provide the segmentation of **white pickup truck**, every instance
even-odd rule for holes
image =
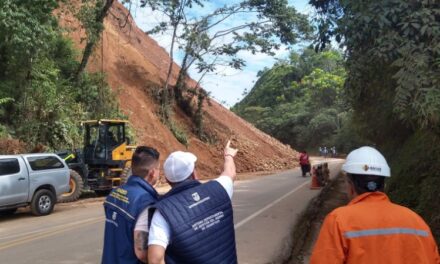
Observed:
[[[58,197],[69,190],[69,181],[70,177],[69,169],[65,162],[60,157],[55,154],[49,153],[41,153],[37,154],[7,155],[0,155],[0,214],[12,214],[18,209],[16,208],[30,205],[31,210],[33,214],[38,216],[50,214],[52,212]]]

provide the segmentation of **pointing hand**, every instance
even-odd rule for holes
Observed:
[[[227,156],[235,157],[236,153],[237,155],[238,149],[235,149],[230,147],[230,143],[231,143],[229,139],[224,150],[224,154],[225,158]]]

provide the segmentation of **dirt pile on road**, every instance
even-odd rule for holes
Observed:
[[[292,168],[297,165],[296,151],[260,131],[213,100],[205,105],[205,129],[213,140],[208,144],[198,139],[193,132],[193,125],[191,119],[180,110],[176,108],[175,122],[184,129],[188,137],[188,148],[178,142],[167,126],[161,123],[158,113],[158,105],[157,100],[158,92],[164,82],[170,58],[166,50],[162,48],[151,38],[136,26],[128,12],[119,2],[115,2],[105,22],[105,30],[102,35],[102,40],[96,48],[88,69],[92,71],[102,71],[106,73],[110,85],[118,97],[119,104],[137,133],[137,145],[143,144],[156,147],[161,153],[162,160],[171,152],[177,150],[184,150],[193,152],[198,158],[197,166],[203,178],[219,175],[223,163],[222,150],[227,139],[233,138],[233,146],[240,150],[236,161],[238,172],[250,172]],[[84,35],[84,31],[79,28],[78,21],[70,14],[61,12],[59,16],[61,25],[70,29],[69,35],[81,50],[85,45],[79,41]],[[172,83],[175,82],[179,67],[175,64]],[[193,80],[189,81],[194,84]]]

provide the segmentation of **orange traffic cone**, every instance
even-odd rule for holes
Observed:
[[[314,165],[312,171],[312,176],[310,189],[320,189],[321,187],[318,182],[316,174],[316,169]]]

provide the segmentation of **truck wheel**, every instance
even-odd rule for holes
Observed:
[[[64,203],[77,201],[79,198],[82,192],[84,185],[82,178],[75,170],[70,170],[70,179],[69,184],[70,188],[68,192],[61,195],[59,202]]]
[[[34,195],[31,202],[31,213],[37,216],[41,216],[50,214],[53,210],[54,206],[56,202],[55,196],[50,190],[44,189],[40,189],[42,190],[37,191]]]

